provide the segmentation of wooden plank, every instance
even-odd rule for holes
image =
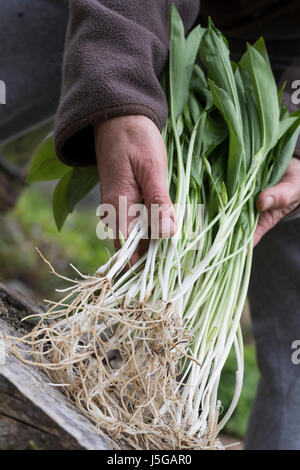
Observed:
[[[22,449],[30,447],[59,449],[60,448],[82,448],[90,450],[103,450],[118,449],[118,445],[101,432],[97,432],[91,422],[79,412],[77,408],[70,403],[58,388],[49,385],[49,378],[38,368],[25,364],[9,353],[3,360],[4,364],[0,365],[0,447],[5,448]],[[11,335],[19,335],[25,332],[29,325],[21,322],[21,318],[25,315],[33,314],[38,315],[41,310],[33,308],[29,304],[0,284],[0,349],[3,353],[5,343],[4,336]]]

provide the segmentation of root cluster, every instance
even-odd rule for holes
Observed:
[[[134,302],[125,307],[118,305],[114,308],[105,308],[105,299],[110,289],[109,283],[103,278],[85,276],[84,281],[76,281],[64,299],[58,302],[52,302],[52,306],[33,330],[20,340],[14,340],[11,346],[15,354],[23,360],[44,368],[53,382],[60,384],[64,392],[71,401],[100,428],[114,440],[123,439],[135,449],[197,449],[210,448],[216,445],[213,434],[189,436],[189,426],[184,423],[185,405],[180,393],[181,389],[180,378],[188,361],[192,360],[187,351],[193,339],[183,324],[183,320],[177,317],[171,305],[162,305],[155,311],[152,307]],[[21,352],[21,343],[31,346],[34,361],[26,360]]]

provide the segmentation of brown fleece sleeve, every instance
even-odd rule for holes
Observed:
[[[198,15],[200,0],[121,0],[69,0],[70,14],[65,48],[61,96],[55,124],[55,143],[58,156],[66,164],[73,166],[86,166],[95,164],[95,154],[93,132],[93,124],[100,120],[123,115],[140,114],[147,116],[161,129],[167,116],[167,103],[159,79],[167,63],[169,38],[168,36],[169,12],[172,2],[176,5],[184,22],[187,31],[191,28]]]

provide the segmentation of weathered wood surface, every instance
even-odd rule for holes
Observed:
[[[11,450],[34,450],[38,449],[61,450],[70,449],[74,450],[83,448],[78,441],[62,429],[39,408],[36,406],[10,382],[3,377],[5,376],[0,376],[0,449]]]
[[[0,380],[0,449],[71,449],[108,450],[119,447],[102,433],[97,433],[89,420],[78,411],[65,397],[58,388],[49,385],[49,378],[39,369],[23,363],[14,356],[8,353],[4,359],[0,352]],[[3,351],[5,342],[2,335],[15,335],[24,333],[30,325],[20,321],[26,314],[37,314],[41,312],[19,296],[12,293],[0,283],[0,351]]]

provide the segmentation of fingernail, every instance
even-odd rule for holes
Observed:
[[[173,220],[169,217],[167,217],[160,220],[160,234],[161,238],[170,238],[175,232],[175,224]]]
[[[275,201],[273,196],[267,196],[265,200],[263,206],[263,210],[265,211],[273,207]]]

